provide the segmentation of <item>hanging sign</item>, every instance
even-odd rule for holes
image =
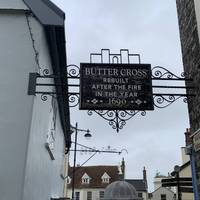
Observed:
[[[114,64],[80,63],[80,109],[95,110],[153,110],[152,82],[151,75],[151,64]]]

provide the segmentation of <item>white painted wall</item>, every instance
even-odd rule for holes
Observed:
[[[187,148],[185,147],[181,147],[181,151],[182,161],[182,165],[188,162],[190,159],[189,155],[186,155],[185,149]]]
[[[28,74],[31,71],[35,71],[33,52],[30,45],[30,40],[25,18],[23,14],[6,14],[0,12],[0,27],[1,25],[0,34],[0,67],[1,71],[0,74],[0,89],[1,93],[0,104],[0,154],[1,161],[0,168],[0,199],[4,200],[15,199],[22,199],[22,193],[25,165],[28,140],[29,140],[29,133],[31,122],[32,109],[34,98],[30,96],[27,96]]]
[[[166,177],[154,177],[154,190],[155,190],[161,187],[162,183],[161,185],[161,180],[165,178]]]
[[[163,187],[158,188],[156,191],[155,191],[152,193],[153,197],[149,199],[152,200],[161,200],[161,194],[166,194],[166,199],[169,200],[174,200],[174,193],[171,191]]]
[[[48,200],[52,197],[63,197],[63,179],[59,176],[63,171],[64,147],[64,139],[60,123],[59,114],[57,113],[56,125],[55,146],[54,152],[55,160],[51,160],[48,152],[45,147],[49,125],[49,116],[51,108],[51,97],[44,103],[39,96],[28,96],[27,93],[29,72],[39,72],[35,59],[35,56],[26,19],[23,12],[7,11],[0,10],[0,65],[0,89],[1,93],[0,104],[0,191],[0,200]],[[39,53],[39,62],[42,68],[51,68],[50,58],[42,26],[32,16],[30,21],[36,48]],[[8,1],[7,5],[23,7],[22,1],[16,0],[1,0],[0,4],[0,8]]]
[[[1,0],[0,3],[0,8],[3,9],[25,9],[23,10],[27,9],[27,7],[23,2],[22,0]]]

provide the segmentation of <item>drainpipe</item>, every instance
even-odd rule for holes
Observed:
[[[195,153],[193,148],[191,149],[192,153],[190,156],[191,167],[192,173],[192,181],[193,185],[194,195],[195,200],[199,200],[198,190],[197,183],[196,173],[195,158]]]
[[[186,154],[190,156],[191,171],[192,173],[192,181],[194,196],[194,200],[199,200],[198,190],[197,183],[196,173],[195,158],[195,152],[192,145],[188,145],[186,148]]]

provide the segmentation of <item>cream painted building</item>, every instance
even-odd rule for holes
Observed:
[[[107,166],[101,165],[103,166],[85,166],[79,167],[78,165],[75,169],[74,196],[75,200],[99,200],[103,198],[105,189],[109,184],[115,181],[119,180],[119,167],[117,166]],[[68,186],[67,197],[71,199],[72,197],[73,176],[73,169],[74,168],[70,167],[67,179]]]
[[[174,200],[175,196],[175,191],[174,187],[162,187],[162,182],[161,184],[162,179],[166,179],[173,178],[170,175],[166,176],[159,174],[161,173],[156,173],[156,176],[154,178],[154,190],[153,192],[149,194],[149,200]]]
[[[116,181],[123,180],[127,182],[133,186],[136,189],[137,193],[139,199],[143,200],[147,200],[148,198],[148,188],[147,186],[146,171],[144,167],[143,172],[143,178],[141,179],[124,179],[125,169],[125,164],[124,160],[122,160],[122,164],[119,166],[104,166],[106,165],[99,166],[85,166],[79,167],[78,165],[75,169],[74,195],[75,199],[76,200],[100,200],[104,198],[104,192],[106,187],[110,184]],[[72,195],[73,177],[73,167],[70,167],[67,179],[68,185],[67,197],[71,199]]]

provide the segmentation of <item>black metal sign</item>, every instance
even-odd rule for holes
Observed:
[[[80,68],[80,109],[95,110],[154,110],[153,103],[152,87],[151,68],[151,64],[111,64],[99,63],[101,64],[93,63],[81,63]]]

